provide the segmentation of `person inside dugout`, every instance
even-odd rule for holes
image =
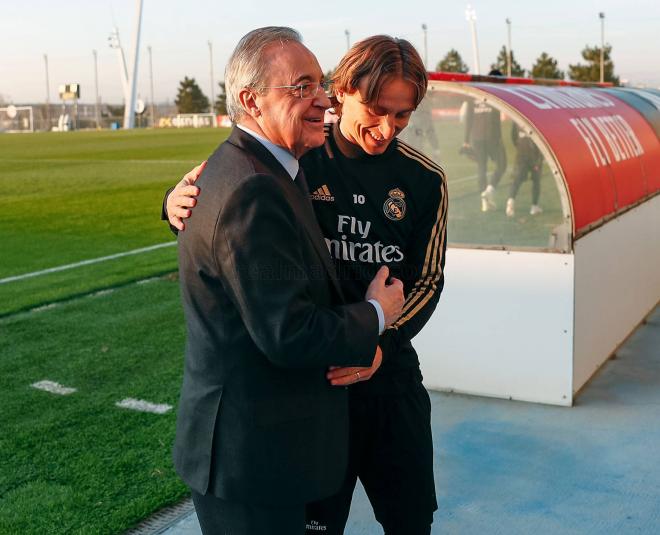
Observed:
[[[477,182],[481,200],[481,210],[485,212],[496,209],[495,191],[507,167],[506,151],[502,139],[500,111],[480,100],[470,98],[466,103],[464,143],[458,151],[477,162]],[[487,172],[489,159],[495,163],[495,169],[489,176]],[[502,76],[501,71],[494,69],[489,72],[489,76]]]
[[[539,203],[541,188],[541,176],[543,160],[542,154],[534,142],[517,124],[513,123],[511,133],[513,143],[516,149],[516,154],[513,174],[513,178],[506,206],[506,215],[509,217],[515,217],[515,200],[519,189],[523,182],[529,177],[532,183],[530,215],[534,216],[543,212]]]

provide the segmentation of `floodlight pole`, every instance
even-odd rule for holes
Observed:
[[[347,50],[351,49],[350,48],[350,31],[347,29],[345,29],[346,42]]]
[[[153,73],[152,62],[152,50],[151,45],[147,47],[149,58],[149,62],[150,84],[150,111],[152,129],[156,127],[155,122],[154,97]]]
[[[603,83],[604,81],[604,24],[605,16],[604,12],[599,12],[599,16],[601,23],[601,38],[600,61],[600,82]]]
[[[210,72],[211,90],[210,113],[214,113],[214,105],[215,101],[214,96],[214,81],[213,58],[213,52],[212,43],[209,39],[208,43],[209,51],[210,68]]]
[[[94,64],[95,86],[95,115],[96,125],[97,129],[100,129],[99,101],[98,82],[98,78],[97,55],[97,50],[93,49]]]
[[[45,69],[46,81],[46,120],[47,126],[46,131],[50,131],[51,126],[50,125],[50,112],[49,89],[49,75],[48,58],[47,54],[44,54]]]
[[[124,129],[130,129],[134,128],[135,122],[135,110],[137,87],[137,82],[139,55],[139,49],[143,0],[137,0],[136,4],[137,12],[137,17],[135,29],[132,53],[132,65],[131,74],[129,80],[129,98],[125,105],[124,116]]]
[[[507,76],[510,77],[512,76],[512,58],[511,35],[511,20],[508,18],[506,18],[507,30]]]
[[[428,53],[427,46],[427,26],[424,22],[421,26],[424,36],[424,65],[426,70],[428,71],[428,56],[427,51]]]
[[[479,75],[480,73],[479,56],[477,39],[476,26],[476,11],[468,4],[465,14],[466,18],[470,25],[472,37],[473,55],[473,61],[475,70],[475,74]]]
[[[120,75],[123,90],[124,100],[128,101],[128,75],[124,52],[120,41],[118,29],[115,27],[108,39],[110,48],[116,49],[119,61]]]

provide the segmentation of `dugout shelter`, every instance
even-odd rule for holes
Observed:
[[[436,312],[415,340],[427,388],[570,406],[576,394],[658,303],[660,294],[660,96],[655,91],[557,82],[550,86],[525,79],[432,73],[428,93],[401,138],[437,161],[447,172],[450,203],[444,292]],[[486,183],[494,186],[488,200],[483,195],[483,158],[486,162]]]

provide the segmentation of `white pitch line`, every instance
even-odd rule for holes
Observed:
[[[56,382],[48,380],[43,380],[29,385],[33,387],[33,388],[59,395],[68,395],[73,393],[77,391],[77,388],[66,387]]]
[[[114,288],[110,288],[108,289],[102,290],[95,292],[90,295],[90,297],[98,297],[107,295],[113,293],[115,289]]]
[[[52,273],[57,272],[97,263],[151,251],[167,247],[175,246],[177,242],[172,241],[147,247],[132,250],[107,256],[87,260],[37,271],[0,279],[0,284],[3,284]]]
[[[94,293],[82,295],[70,300],[51,303],[38,306],[34,308],[10,314],[4,317],[0,316],[0,325],[16,319],[17,318],[22,318],[31,314],[53,309],[61,306],[66,303],[71,303],[71,302],[98,296],[102,291]],[[149,278],[136,281],[132,284],[139,285],[144,284],[160,280],[160,277],[149,277]],[[112,290],[117,290],[114,287]]]
[[[121,401],[114,403],[117,407],[144,412],[159,414],[164,414],[171,410],[173,406],[166,404],[157,404],[142,400],[131,398],[126,398]]]
[[[31,312],[38,312],[51,309],[56,307],[59,306],[59,303],[51,303],[43,305],[34,308],[29,311]]]
[[[139,280],[135,282],[135,284],[140,285],[146,284],[157,281],[158,279],[158,277],[150,277],[150,278]]]

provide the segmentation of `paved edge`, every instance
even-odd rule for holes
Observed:
[[[175,504],[166,507],[156,512],[133,528],[125,532],[124,535],[156,535],[160,534],[184,517],[194,511],[194,506],[191,497],[187,497]]]

